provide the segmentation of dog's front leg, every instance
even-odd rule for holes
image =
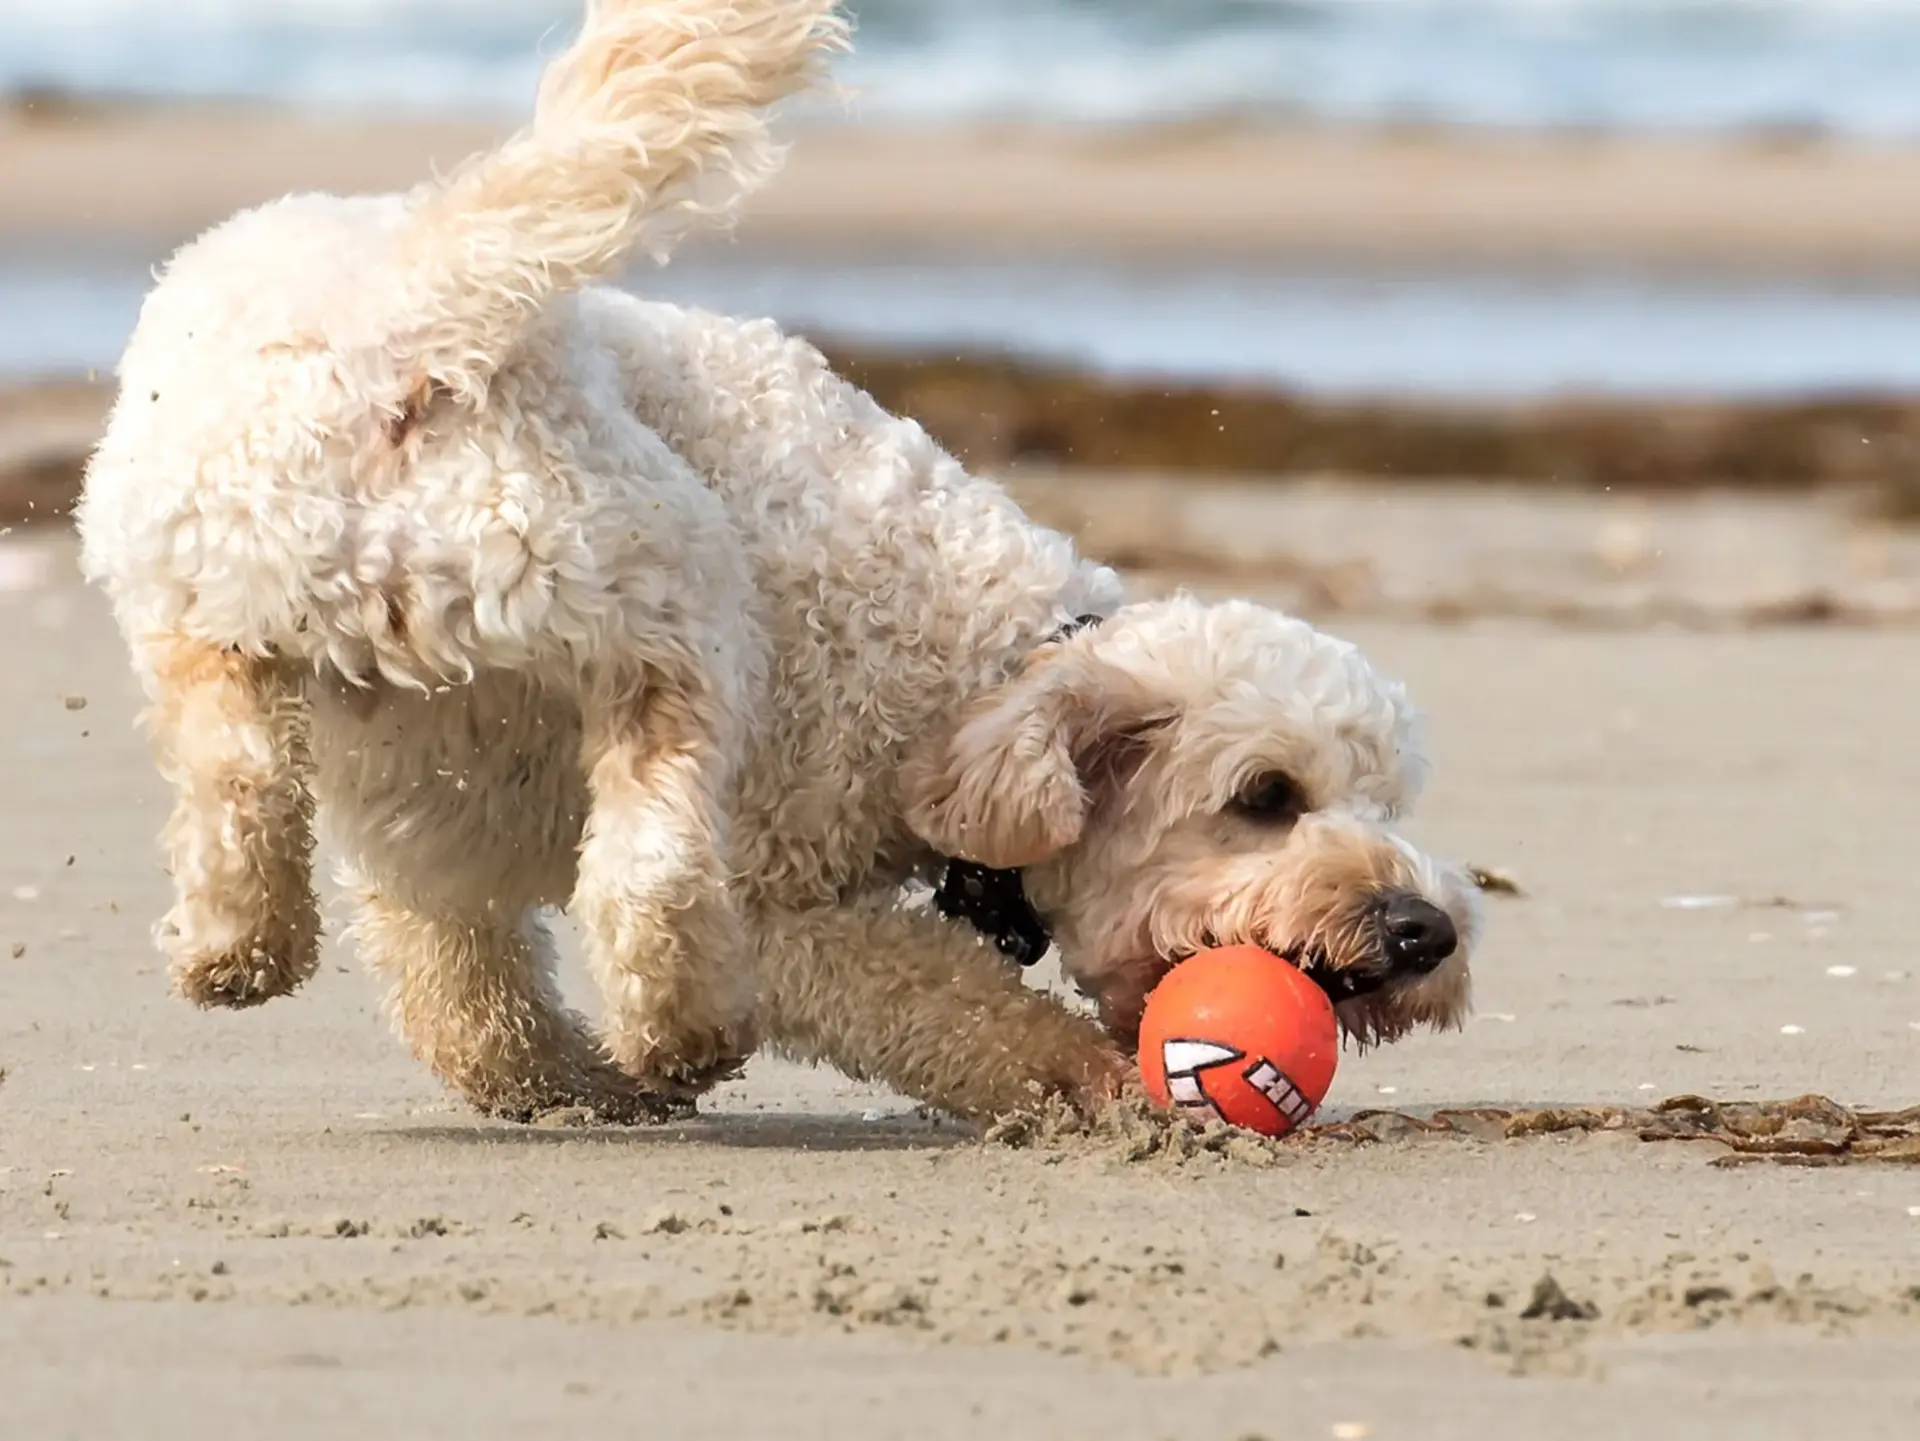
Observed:
[[[178,990],[197,1006],[248,1007],[290,992],[315,973],[321,924],[311,876],[313,841],[308,722],[297,676],[276,661],[244,655],[195,638],[170,635],[145,638],[136,648],[136,662],[151,701],[142,719],[153,739],[161,772],[173,785],[176,799],[162,839],[176,894],[175,903],[156,931]]]
[[[765,1028],[774,1047],[796,1060],[827,1062],[855,1078],[881,1081],[914,1099],[965,1118],[983,1120],[1029,1108],[1045,1096],[1058,1095],[1090,1110],[1120,1092],[1132,1068],[1095,1022],[1023,983],[1015,967],[971,930],[932,911],[902,907],[893,897],[871,897],[838,907],[767,913],[757,918]]]
[[[734,773],[729,718],[709,688],[655,677],[629,690],[603,686],[584,706],[584,744],[590,802],[572,908],[582,927],[587,960],[608,1004],[607,1043],[615,1064],[643,1085],[682,1095],[694,1095],[737,1072],[756,1047],[754,964],[728,883],[726,794]]]

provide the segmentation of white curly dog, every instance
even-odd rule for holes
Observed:
[[[107,590],[150,703],[145,716],[177,800],[163,837],[177,898],[158,932],[183,995],[202,1006],[247,1007],[293,991],[315,971],[321,926],[312,873],[316,811],[342,856],[358,943],[414,1052],[478,1109],[502,1116],[580,1105],[614,1121],[657,1118],[737,1069],[763,1043],[973,1118],[1021,1108],[1042,1090],[1094,1105],[1121,1085],[1146,992],[1177,958],[1212,942],[1255,941],[1299,961],[1334,997],[1347,1032],[1367,1042],[1461,1021],[1477,910],[1466,873],[1421,854],[1392,828],[1425,779],[1415,711],[1355,648],[1255,604],[1172,599],[1122,606],[1119,580],[830,370],[816,351],[772,326],[646,303],[592,283],[696,225],[723,223],[778,164],[765,107],[810,85],[847,35],[829,0],[596,0],[577,41],[548,68],[531,128],[449,176],[395,197],[292,196],[233,218],[179,252],[144,305],[79,511],[85,572]],[[544,910],[572,913],[607,1009],[603,1035],[562,1005]],[[1097,1020],[1027,985],[1005,954],[1050,932]],[[913,887],[947,877],[938,905]]]

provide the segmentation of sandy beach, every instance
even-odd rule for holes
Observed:
[[[164,902],[153,842],[165,800],[129,727],[135,698],[102,604],[74,579],[69,538],[7,541],[0,779],[9,820],[0,849],[0,1346],[8,1358],[4,1434],[177,1436],[274,1421],[276,1434],[522,1434],[529,1424],[712,1426],[750,1435],[999,1435],[1674,1436],[1908,1436],[1920,1401],[1920,1172],[1891,1161],[1740,1165],[1725,1143],[1641,1141],[1637,1124],[1504,1140],[1498,1121],[1462,1137],[1372,1122],[1377,1140],[1181,1149],[1128,1134],[986,1143],[832,1076],[760,1062],[697,1124],[633,1133],[495,1126],[458,1112],[386,1033],[372,984],[340,949],[305,994],[250,1015],[205,1017],[169,998],[146,930]],[[1469,1029],[1346,1060],[1324,1117],[1465,1107],[1642,1106],[1689,1093],[1741,1103],[1817,1092],[1857,1107],[1909,1105],[1920,1052],[1920,988],[1909,938],[1910,638],[1833,629],[1703,636],[1481,622],[1445,628],[1356,621],[1349,628],[1432,709],[1440,775],[1418,833],[1443,850],[1511,871],[1526,894],[1496,899]],[[1788,1123],[1817,1152],[1846,1125]]]
[[[1598,265],[1728,275],[1912,279],[1920,270],[1920,149],[1787,137],[1732,140],[1498,134],[1443,130],[1251,129],[1214,123],[1117,130],[811,126],[737,235],[742,245],[860,252],[1102,254],[1144,259],[1559,270]],[[349,119],[183,107],[78,109],[18,104],[0,124],[0,247],[165,250],[236,209],[294,190],[378,191],[405,187],[497,139],[496,127],[448,121]]]

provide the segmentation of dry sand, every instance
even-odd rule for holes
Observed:
[[[1289,610],[1318,619],[1425,620],[1545,619],[1581,626],[1634,627],[1658,624],[1710,630],[1803,623],[1910,627],[1920,620],[1920,528],[1881,521],[1861,497],[1845,492],[1795,496],[1716,491],[1682,496],[1625,495],[1484,483],[1378,484],[1333,475],[1267,479],[1019,469],[1009,483],[1030,514],[1079,537],[1085,550],[1123,569],[1143,589],[1183,584],[1206,594],[1259,592]]]
[[[537,1436],[596,1427],[669,1435],[1119,1437],[1913,1437],[1920,1401],[1920,1168],[1883,1164],[1723,1169],[1716,1143],[1641,1143],[1631,1128],[1506,1140],[1457,1135],[1149,1154],[1125,1137],[989,1145],[834,1076],[758,1062],[704,1120],[655,1132],[486,1125],[454,1109],[385,1031],[372,985],[339,950],[305,994],[245,1016],[199,1016],[168,996],[146,933],[165,896],[153,844],[165,800],[129,728],[135,699],[102,605],[71,578],[71,540],[0,541],[0,804],[0,1436]],[[1464,1031],[1346,1060],[1328,1109],[1616,1103],[1698,1093],[1735,1101],[1813,1092],[1888,1107],[1920,1100],[1920,975],[1911,940],[1915,671],[1910,635],[1834,629],[1733,634],[1573,633],[1508,622],[1438,629],[1369,622],[1350,629],[1432,709],[1439,769],[1420,835],[1443,850],[1514,870],[1527,894],[1497,901],[1478,973],[1479,1017]]]
[[[1913,277],[1920,269],[1920,149],[1858,146],[1789,138],[1725,142],[1578,135],[1512,136],[1445,131],[1264,130],[1214,124],[1135,131],[909,129],[835,125],[801,130],[789,165],[739,232],[744,242],[869,254],[881,250],[1098,254],[1246,263],[1641,267],[1729,273]],[[403,187],[495,140],[496,127],[438,121],[386,121],[199,109],[16,109],[0,119],[0,246],[165,249],[237,209],[294,189],[381,190]]]

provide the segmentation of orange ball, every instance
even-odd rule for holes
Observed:
[[[1294,966],[1256,945],[1238,945],[1199,952],[1177,965],[1148,997],[1140,1030],[1139,1061],[1145,1086],[1157,1104],[1174,1107],[1200,1120],[1216,1119],[1269,1136],[1280,1136],[1304,1123],[1318,1107],[1332,1085],[1339,1052],[1339,1031],[1333,1006],[1323,991]]]

